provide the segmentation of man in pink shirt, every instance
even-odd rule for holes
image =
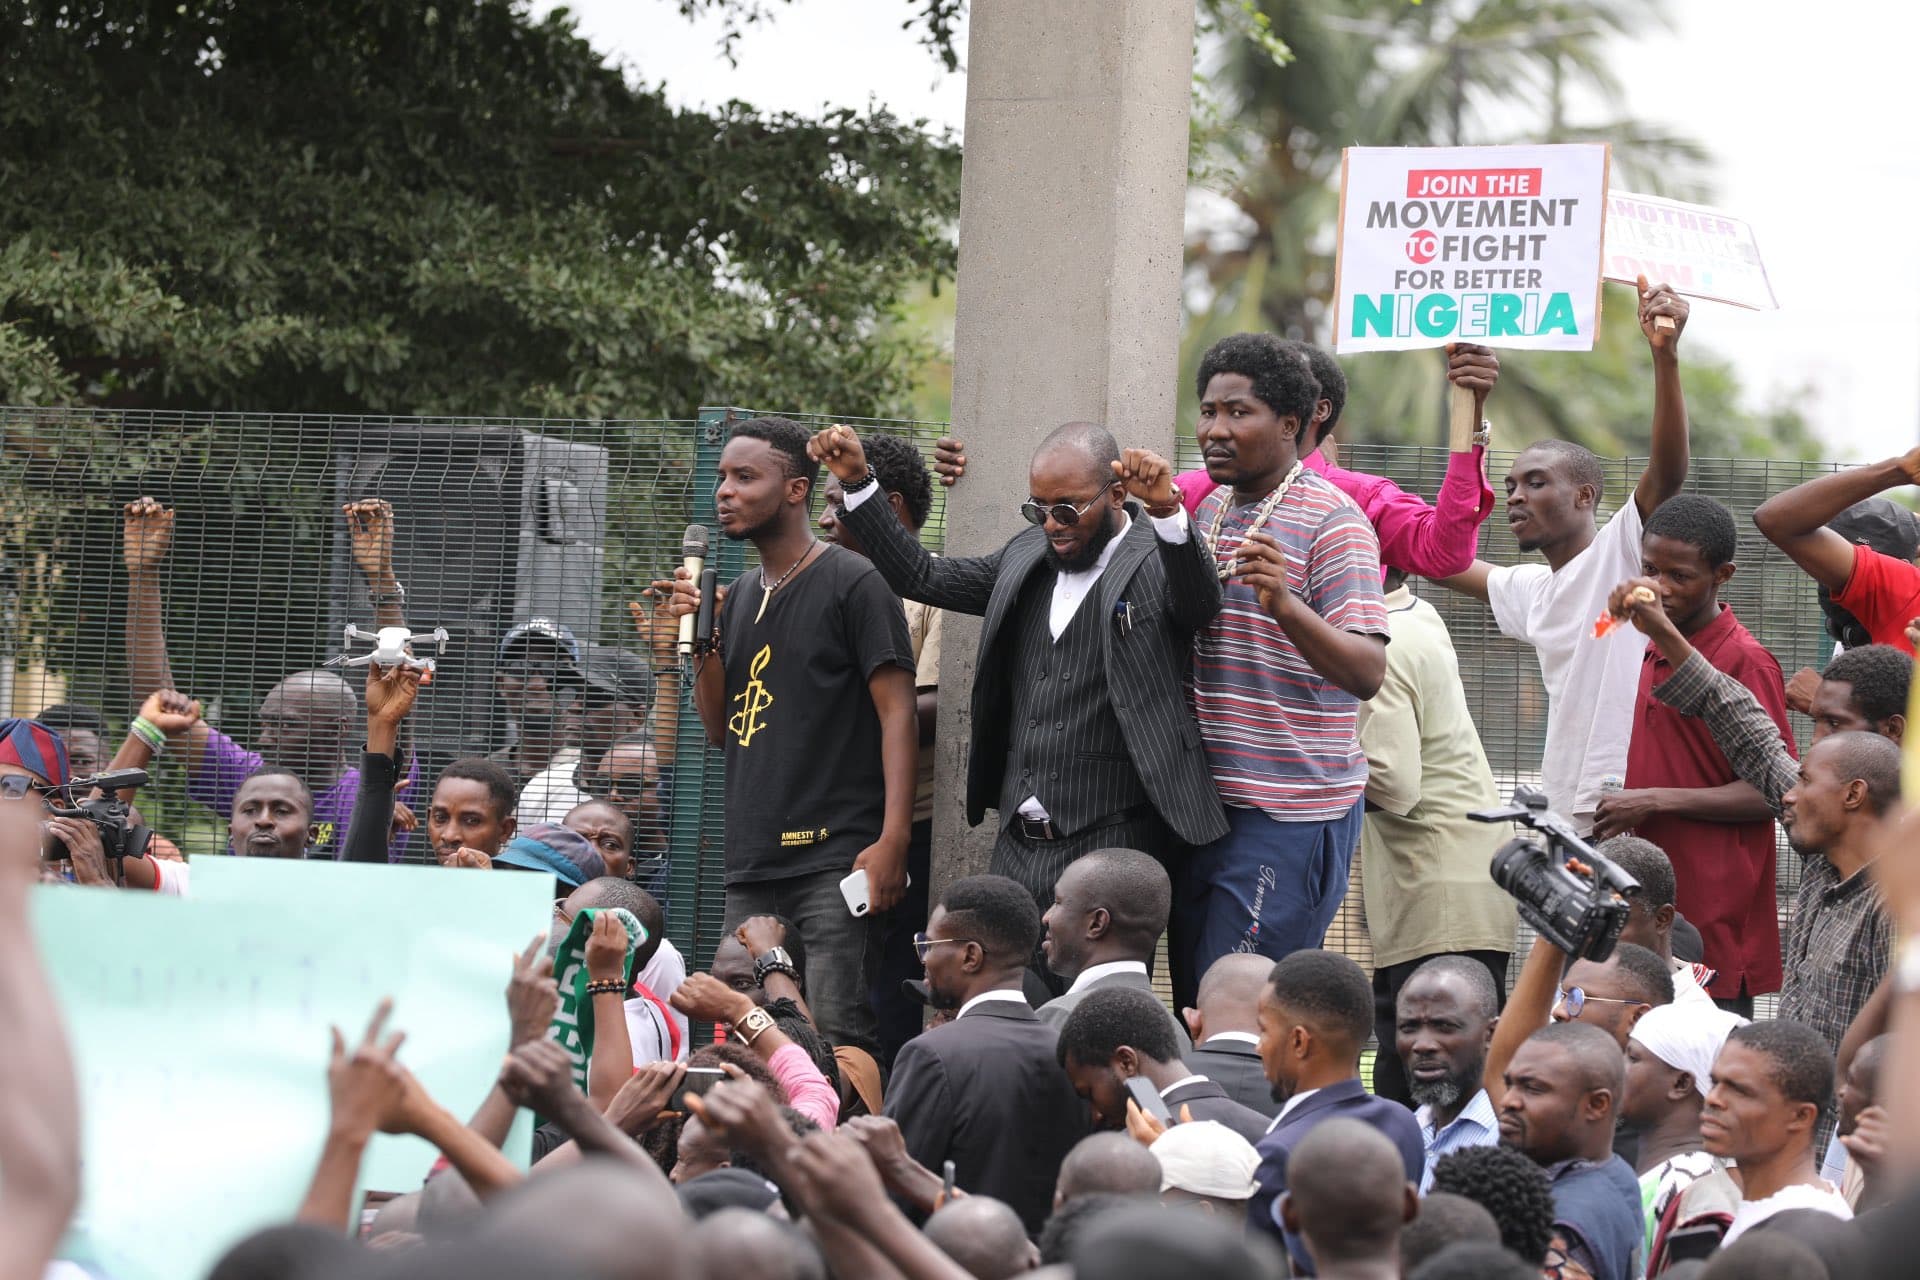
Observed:
[[[1340,468],[1322,456],[1318,447],[1335,431],[1346,401],[1347,381],[1333,355],[1312,344],[1297,343],[1321,388],[1304,466],[1322,476],[1356,503],[1376,530],[1382,566],[1437,580],[1466,571],[1476,557],[1479,528],[1494,507],[1494,494],[1484,478],[1485,445],[1477,442],[1470,451],[1451,453],[1443,482],[1432,506],[1387,478]],[[1456,343],[1449,350],[1449,380],[1490,388],[1498,377],[1498,359],[1492,348]],[[935,446],[935,471],[949,485],[965,473],[964,444],[945,438]],[[1204,468],[1174,477],[1190,517],[1216,486]]]

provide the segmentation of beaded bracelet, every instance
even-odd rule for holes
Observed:
[[[129,732],[139,738],[156,754],[163,750],[167,742],[166,735],[158,726],[144,717],[136,715],[130,726]]]
[[[585,990],[590,996],[604,994],[612,994],[619,995],[624,993],[626,984],[621,979],[591,981],[586,984]]]

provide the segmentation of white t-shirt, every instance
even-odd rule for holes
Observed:
[[[1845,1220],[1851,1220],[1855,1214],[1841,1193],[1828,1182],[1822,1181],[1815,1185],[1798,1184],[1786,1187],[1773,1195],[1757,1201],[1742,1200],[1722,1243],[1723,1247],[1732,1243],[1748,1230],[1777,1214],[1796,1209],[1811,1209]]]
[[[580,761],[580,753],[573,748],[559,753],[549,767],[533,775],[521,790],[516,807],[516,820],[521,827],[538,824],[562,825],[567,814],[575,807],[594,798],[575,786],[573,780]]]
[[[683,958],[670,940],[663,939],[656,953],[636,977],[639,982],[653,992],[666,1007],[667,1016],[677,1027],[678,1049],[677,1060],[685,1061],[690,1051],[690,1030],[687,1018],[668,1003],[674,993],[686,980],[687,973]],[[629,1026],[633,1025],[633,1012],[629,1001]]]
[[[1487,584],[1489,603],[1501,633],[1534,645],[1550,701],[1541,777],[1552,810],[1586,827],[1596,807],[1606,776],[1623,777],[1646,638],[1630,625],[1617,626],[1605,639],[1595,639],[1593,629],[1615,585],[1641,572],[1642,517],[1631,498],[1598,532],[1590,545],[1556,572],[1537,562],[1493,569]]]

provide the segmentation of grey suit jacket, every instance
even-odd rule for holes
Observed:
[[[1151,982],[1145,975],[1129,972],[1107,974],[1079,991],[1061,995],[1041,1006],[1037,1011],[1039,1017],[1057,1027],[1064,1024],[1069,1015],[1090,992],[1109,987],[1127,987],[1151,992]],[[1167,1015],[1175,1031],[1181,1056],[1185,1058],[1192,1051],[1191,1038],[1169,1010]],[[1207,1074],[1203,1069],[1196,1067],[1196,1073]]]
[[[1198,1046],[1184,1058],[1191,1069],[1220,1085],[1231,1099],[1270,1118],[1279,1114],[1281,1103],[1274,1101],[1255,1045],[1215,1038]]]
[[[1121,728],[1134,766],[1157,813],[1184,842],[1202,845],[1229,832],[1183,683],[1190,664],[1192,640],[1219,613],[1223,589],[1198,534],[1179,545],[1163,542],[1138,507],[1128,506],[1134,521],[1100,577],[1093,597],[1081,605],[1098,609],[1105,652],[1105,691]],[[899,522],[885,503],[866,501],[844,516],[888,584],[899,594],[944,610],[984,616],[971,695],[971,732],[966,803],[969,823],[979,824],[987,809],[998,806],[1008,750],[1012,663],[1006,653],[1018,628],[1008,623],[1029,574],[1047,571],[1045,534],[1039,527],[1028,527],[993,554],[975,557],[933,556]],[[1131,607],[1131,624],[1123,628],[1115,619],[1123,604]]]

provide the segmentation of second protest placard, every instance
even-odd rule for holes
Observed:
[[[1603,143],[1479,148],[1348,148],[1344,156],[1336,291],[1335,348],[1341,353],[1429,348],[1459,341],[1513,348],[1591,350],[1597,328],[1609,150]]]

